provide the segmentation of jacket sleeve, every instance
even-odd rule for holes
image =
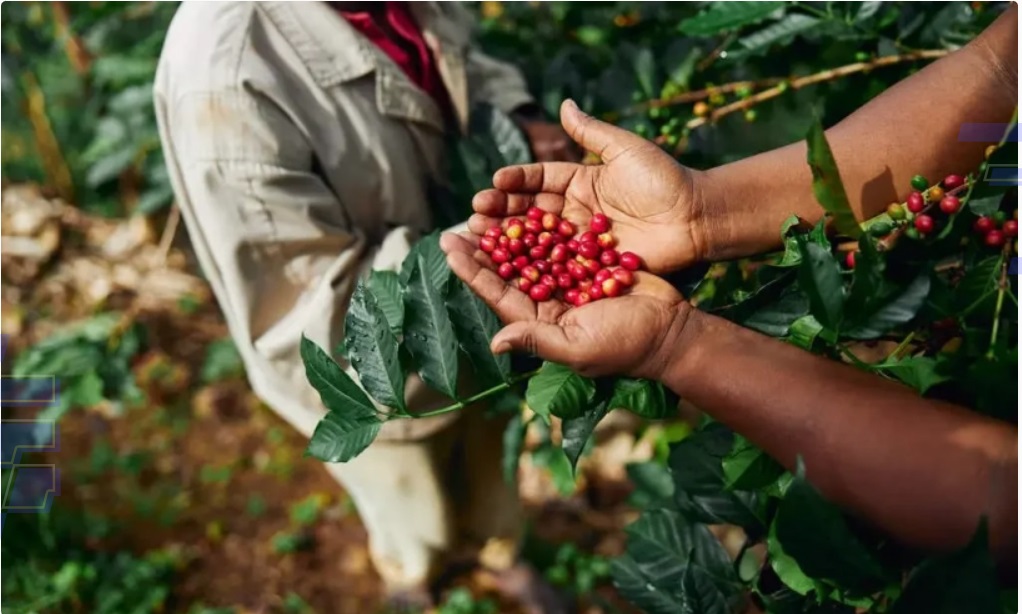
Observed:
[[[251,384],[258,395],[308,437],[325,410],[306,379],[298,347],[303,334],[330,352],[342,338],[345,312],[357,279],[372,269],[398,270],[413,241],[412,231],[404,226],[392,230],[380,240],[370,241],[361,229],[352,227],[338,198],[313,170],[313,152],[303,135],[278,106],[250,91],[233,91],[188,95],[169,106],[157,98],[157,112],[161,136],[174,190],[198,257],[223,310],[232,335],[244,359]],[[420,410],[447,404],[441,395],[426,388],[418,377],[411,377],[405,386],[409,408]],[[414,431],[421,436],[440,428],[446,421],[430,419],[388,422],[380,436],[385,439],[413,438],[406,432],[415,422]],[[356,377],[350,365],[342,364],[352,377]]]

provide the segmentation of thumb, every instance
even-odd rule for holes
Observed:
[[[500,354],[512,351],[521,351],[536,355],[547,360],[562,362],[565,357],[570,355],[569,342],[562,327],[558,325],[531,320],[513,322],[497,333],[491,341],[491,351],[495,354]]]
[[[597,154],[606,163],[616,157],[626,149],[639,143],[646,144],[646,140],[626,130],[596,119],[580,110],[576,103],[572,99],[567,99],[562,103],[560,111],[561,122],[565,131],[572,139],[586,150]]]

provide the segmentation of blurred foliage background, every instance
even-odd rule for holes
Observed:
[[[246,393],[236,354],[200,280],[188,276],[187,259],[169,250],[177,224],[153,115],[151,85],[164,35],[177,2],[8,2],[0,5],[0,40],[5,249],[27,214],[26,235],[39,242],[49,228],[58,234],[29,265],[4,253],[4,332],[19,336],[22,370],[76,364],[74,387],[61,409],[99,408],[100,419],[69,423],[61,461],[71,482],[52,514],[9,517],[3,539],[3,607],[15,612],[95,612],[366,611],[379,595],[364,555],[364,541],[346,498],[317,495],[332,488],[329,478],[297,462],[298,443]],[[479,18],[479,42],[487,52],[520,65],[540,103],[554,117],[562,99],[572,97],[585,109],[655,140],[688,164],[702,169],[802,139],[815,113],[829,126],[919,67],[968,41],[999,14],[1004,3],[970,2],[544,2],[468,2]],[[565,590],[588,594],[607,579],[603,556],[620,551],[621,527],[631,517],[593,480],[577,488],[567,524],[548,521],[557,488],[539,488],[545,524],[559,527],[553,541],[582,543],[588,554],[555,547],[531,551],[534,562]],[[634,433],[629,444],[663,456],[667,442],[686,436],[686,429],[670,427]],[[477,585],[451,593],[444,612],[492,612]],[[52,333],[70,324],[85,327],[52,340]],[[344,582],[338,588],[337,559],[345,561]],[[586,514],[577,513],[578,499],[586,501]]]

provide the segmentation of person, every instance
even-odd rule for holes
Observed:
[[[154,91],[159,132],[174,192],[198,260],[221,307],[256,394],[299,431],[309,437],[325,411],[305,376],[298,348],[303,333],[323,348],[335,348],[341,339],[346,308],[357,279],[371,269],[397,270],[417,237],[432,229],[430,198],[432,187],[445,183],[444,136],[463,134],[473,104],[487,103],[512,116],[528,136],[537,160],[575,160],[574,145],[557,124],[544,121],[518,71],[485,55],[471,45],[469,14],[455,3],[344,2],[183,3],[171,24],[160,58]],[[514,564],[520,527],[516,493],[501,480],[500,449],[503,424],[470,411],[461,418],[446,416],[387,422],[375,443],[354,462],[327,465],[354,500],[368,532],[370,555],[393,602],[428,603],[427,587],[438,571],[465,550],[514,586],[532,586]],[[415,377],[407,385],[407,406],[417,412],[449,404]]]
[[[494,175],[494,189],[477,194],[467,236],[448,234],[441,239],[451,268],[508,323],[492,340],[493,352],[526,351],[563,364],[586,376],[619,374],[658,380],[792,469],[801,455],[810,480],[830,499],[910,545],[942,551],[965,545],[985,514],[993,553],[1004,566],[1014,566],[1017,554],[1017,427],[942,401],[923,399],[907,387],[825,359],[695,309],[655,273],[666,273],[702,260],[740,257],[779,247],[781,222],[793,213],[815,223],[824,214],[812,195],[805,144],[795,144],[704,172],[684,168],[650,142],[583,114],[573,102],[565,101],[560,112],[564,127],[583,148],[600,154],[602,165],[551,163],[502,168]],[[981,163],[987,143],[957,142],[956,135],[962,122],[1008,122],[1017,106],[1017,6],[1012,5],[974,41],[896,85],[826,132],[853,207],[860,220],[878,214],[915,173],[939,177]],[[475,245],[476,237],[508,215],[520,215],[533,204],[582,226],[598,211],[610,217],[620,249],[637,253],[648,267],[629,294],[572,309],[557,301],[535,303],[497,277]]]

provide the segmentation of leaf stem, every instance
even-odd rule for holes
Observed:
[[[417,414],[412,414],[406,416],[414,419],[430,417],[448,413],[462,409],[474,403],[500,392],[508,389],[513,385],[530,378],[537,374],[539,369],[533,371],[517,375],[507,381],[482,391],[476,394],[460,400],[448,406],[434,410]]]
[[[915,331],[911,331],[887,357],[884,362],[899,358],[902,353],[905,349],[912,341],[915,335]]]
[[[1007,286],[1007,262],[1002,256],[1001,265],[1001,272],[998,284],[997,299],[993,316],[993,320],[988,350],[986,353],[986,359],[992,359],[994,355],[994,350],[999,330],[1000,318]]]

